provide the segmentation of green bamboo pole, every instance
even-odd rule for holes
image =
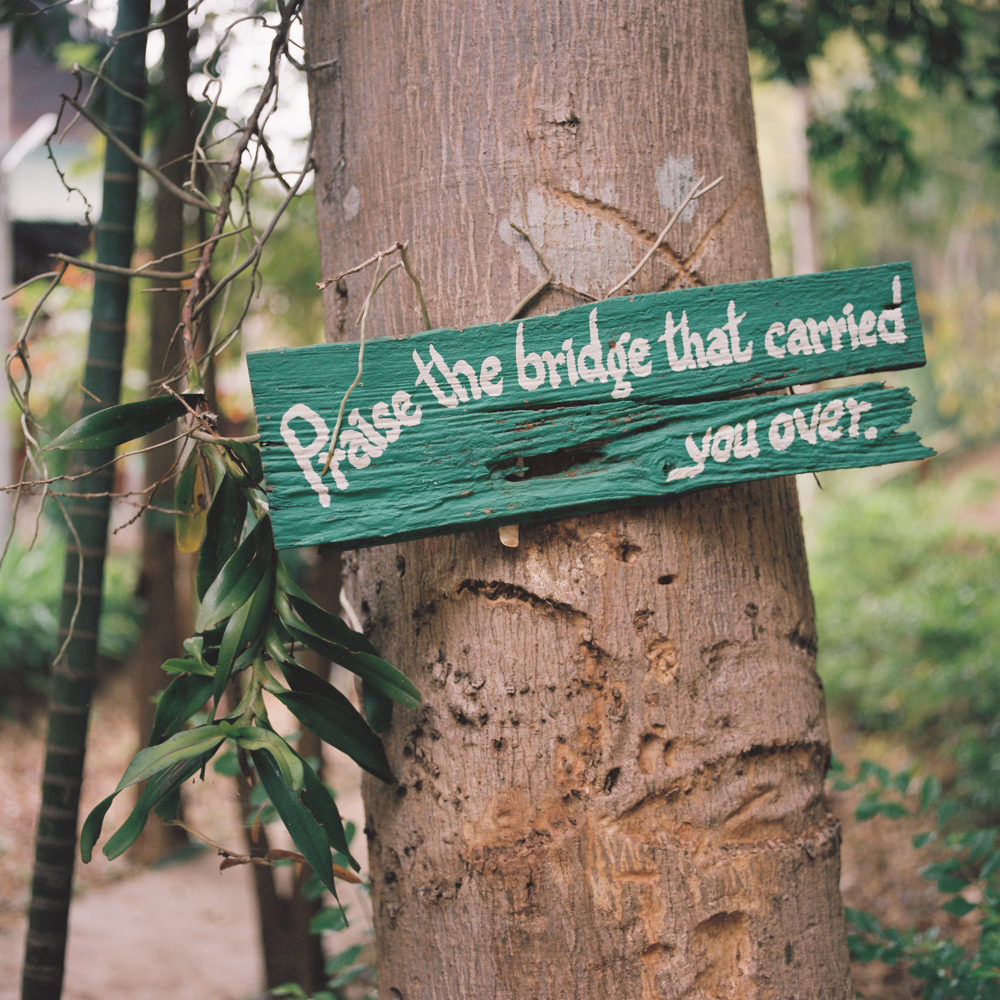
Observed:
[[[22,983],[22,1000],[57,1000],[61,996],[88,717],[94,678],[110,497],[64,499],[79,542],[71,538],[67,551],[60,625],[61,640],[73,629],[67,648],[52,671],[45,764]],[[128,278],[96,272],[81,417],[119,401],[129,293]],[[128,268],[132,258],[138,184],[135,164],[109,142],[105,159],[102,216],[96,230],[97,261]],[[145,79],[145,32],[119,40],[105,70],[113,85],[107,92],[105,121],[112,132],[137,154],[140,150],[144,113]],[[148,26],[150,0],[119,0],[115,38]],[[111,489],[114,471],[108,467],[72,484],[74,494],[102,493]],[[75,472],[98,468],[113,459],[112,450],[77,454],[74,463]],[[79,590],[81,602],[73,624]],[[82,569],[82,588],[77,588]]]

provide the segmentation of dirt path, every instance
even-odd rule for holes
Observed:
[[[239,867],[220,872],[216,853],[207,848],[182,863],[150,869],[138,868],[125,857],[109,863],[98,851],[89,865],[76,864],[77,893],[72,908],[63,1000],[244,1000],[262,993],[263,971],[258,939],[257,906],[249,870]],[[44,725],[0,721],[0,1000],[17,1000],[19,993],[43,755]],[[88,742],[87,772],[81,799],[83,815],[113,789],[137,746],[137,734],[124,720],[130,717],[126,677],[115,677],[96,696]],[[241,853],[243,849],[232,781],[212,774],[211,767],[185,802],[187,822],[213,840]],[[364,826],[357,768],[335,751],[330,763],[342,816]],[[351,887],[340,893],[349,910],[352,927],[328,943],[328,951],[340,950],[362,937],[370,904]],[[124,792],[105,822],[105,835],[124,819],[131,804]],[[364,838],[359,834],[353,847],[363,865]]]

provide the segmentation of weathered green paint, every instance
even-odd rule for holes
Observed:
[[[620,506],[704,486],[824,469],[889,463],[931,455],[913,434],[894,433],[909,418],[909,393],[868,385],[814,394],[718,400],[737,394],[924,364],[922,337],[909,264],[897,265],[613,299],[519,322],[375,340],[366,345],[364,379],[351,396],[330,471],[320,478],[340,400],[357,371],[357,344],[338,344],[248,355],[278,547],[328,542],[356,546]],[[775,420],[792,428],[788,447],[772,447],[768,432]],[[705,452],[704,468],[695,474],[696,456]]]

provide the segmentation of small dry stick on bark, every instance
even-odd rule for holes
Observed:
[[[383,255],[377,257],[377,267],[371,288],[365,300],[359,317],[360,331],[360,340],[358,360],[358,370],[354,380],[348,388],[341,402],[332,436],[328,453],[321,472],[321,476],[326,475],[329,470],[337,444],[347,400],[360,381],[363,371],[363,360],[365,341],[365,330],[370,304],[381,283],[381,268]]]
[[[699,179],[669,221],[653,245],[634,269],[621,281],[609,291],[605,297],[609,297],[622,288],[638,274],[662,243],[682,213],[691,201],[701,197],[716,186],[723,180],[722,175],[703,189],[699,189],[705,178]]]

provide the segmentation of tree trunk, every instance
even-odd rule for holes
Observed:
[[[167,676],[160,667],[167,659],[180,655],[185,637],[191,634],[190,614],[178,601],[177,575],[179,570],[173,517],[160,510],[147,510],[142,519],[142,565],[137,593],[146,605],[146,621],[131,661],[137,728],[141,742],[149,738],[155,713],[154,697],[166,686]],[[180,186],[189,178],[189,160],[196,135],[187,88],[190,75],[187,0],[165,0],[163,11],[164,52],[157,141],[159,169]],[[181,360],[180,339],[177,333],[182,302],[180,282],[157,278],[156,286],[168,290],[155,293],[150,304],[149,353],[147,367],[151,395],[161,394],[160,382],[173,374]],[[156,187],[152,249],[154,260],[178,253],[163,264],[163,270],[182,270],[185,226],[183,202],[163,186]],[[147,436],[144,445],[157,448],[146,453],[145,486],[163,485],[150,497],[153,506],[170,508],[174,503],[170,478],[177,455],[177,445],[164,443],[177,436],[176,423]],[[188,842],[185,831],[151,814],[129,855],[141,863],[152,863]]]
[[[94,682],[111,490],[113,486],[112,449],[76,453],[73,471],[90,473],[68,486],[64,502],[75,532],[67,547],[59,637],[70,636],[64,653],[52,667],[45,760],[22,983],[22,1000],[58,1000],[62,989],[67,929],[77,838],[78,805],[82,781],[90,703]],[[130,279],[107,273],[96,273],[81,416],[118,403],[120,393]],[[114,87],[108,89],[105,113],[108,128],[137,154],[141,145],[145,88],[145,49],[150,0],[120,0],[115,35],[127,33],[107,62],[107,74]],[[120,267],[131,266],[138,185],[136,165],[109,142],[105,155],[101,221],[96,228],[97,261]]]
[[[822,798],[829,748],[821,688],[814,669],[815,631],[794,481],[776,480],[705,491],[646,507],[521,528],[518,548],[504,548],[494,530],[378,548],[347,558],[348,590],[381,653],[409,673],[426,697],[419,711],[397,711],[386,744],[399,785],[365,785],[381,998],[847,998],[850,994],[839,877],[839,831]],[[510,222],[529,229],[561,286],[534,299],[533,309],[545,312],[603,294],[636,264],[698,176],[726,179],[686,214],[631,290],[638,292],[769,276],[741,5],[731,0],[652,5],[635,0],[527,4],[461,3],[312,5],[306,25],[311,64],[335,63],[311,73],[316,130],[317,194],[324,275],[336,274],[397,239],[407,240],[436,325],[461,326],[502,319],[544,272]],[[380,291],[368,330],[399,336],[420,329],[413,290],[395,280]],[[363,273],[327,290],[327,326],[348,337],[371,275]]]

